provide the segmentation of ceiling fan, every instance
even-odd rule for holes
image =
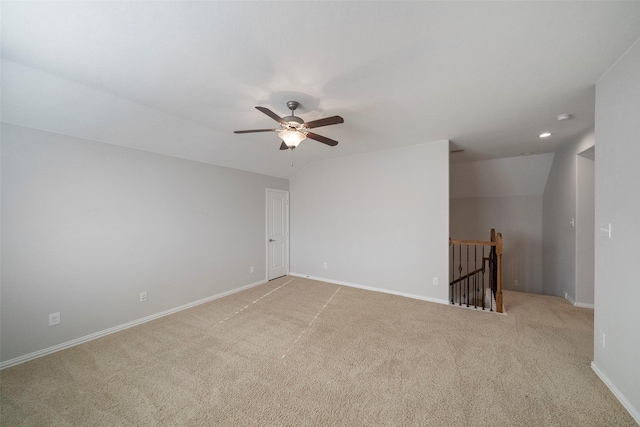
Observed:
[[[260,129],[233,131],[237,134],[263,132],[278,132],[278,136],[283,140],[279,150],[295,149],[303,139],[309,138],[333,147],[339,142],[311,132],[310,129],[330,125],[344,123],[344,119],[339,116],[333,116],[308,122],[304,122],[301,118],[295,116],[294,111],[301,105],[296,101],[288,101],[287,106],[291,111],[291,115],[282,118],[267,108],[258,106],[254,107],[281,124],[279,129]]]

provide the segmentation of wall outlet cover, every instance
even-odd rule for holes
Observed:
[[[56,312],[58,313],[53,313],[49,315],[49,326],[54,326],[60,324],[60,312]]]

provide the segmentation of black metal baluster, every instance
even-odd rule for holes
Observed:
[[[467,282],[466,297],[466,303],[468,308],[469,306],[469,283],[470,285],[469,276],[469,245],[467,245],[467,255],[466,253],[467,259],[467,267],[466,271],[467,273],[467,277],[466,284]]]
[[[493,290],[494,284],[494,271],[495,265],[493,257],[493,252],[494,254],[495,247],[492,246],[490,257],[490,311],[494,312],[493,311],[493,301],[494,295],[495,295]]]
[[[485,282],[485,258],[484,256],[485,252],[485,248],[483,244],[482,249],[482,309],[485,310],[485,291],[486,287]]]
[[[462,296],[461,298],[462,292],[462,285],[461,287],[462,279],[462,266],[461,261],[462,251],[461,246],[462,248],[462,244],[459,244],[459,265],[458,269],[459,273],[458,292],[459,305],[462,305]]]
[[[452,260],[451,258],[452,273],[451,280],[454,281],[455,279],[455,244],[452,244]],[[454,304],[454,292],[455,284],[451,284],[450,287],[451,300],[451,304]]]
[[[474,308],[478,309],[477,308],[477,245],[474,245]]]

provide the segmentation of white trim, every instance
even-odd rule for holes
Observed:
[[[564,295],[564,297],[570,304],[575,306],[575,301],[569,296],[567,292],[565,292]]]
[[[285,255],[286,259],[286,275],[289,275],[290,267],[290,211],[290,204],[289,202],[290,194],[289,190],[284,190],[265,187],[265,192],[265,281],[273,280],[269,278],[269,199],[269,191],[283,193],[286,195],[286,209],[285,213],[286,219],[285,231],[286,239]]]
[[[141,318],[133,321],[110,328],[69,341],[31,353],[8,360],[0,363],[0,370],[13,366],[68,348],[129,328],[199,305],[242,291],[268,282],[266,280],[262,280],[228,291],[224,292],[173,308]]]
[[[594,360],[591,363],[591,368],[615,396],[634,419],[636,423],[640,425],[640,411],[633,406],[620,391],[598,367],[596,366]]]
[[[578,302],[574,301],[565,291],[564,295],[565,299],[572,305],[576,307],[583,308],[594,309],[594,304],[590,304]]]
[[[574,306],[582,308],[594,309],[594,304],[590,304],[584,303],[576,302],[575,301]]]
[[[412,294],[367,286],[350,283],[323,278],[296,273],[290,272],[289,275],[292,276],[314,280],[350,287],[396,295],[405,297],[415,299],[436,303],[450,305],[450,301],[440,299],[427,297],[419,295]]]

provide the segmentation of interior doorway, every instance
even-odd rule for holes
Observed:
[[[576,280],[575,299],[575,306],[594,308],[594,274],[595,252],[595,146],[580,153],[576,156],[576,242],[576,249],[575,276]]]
[[[267,280],[271,280],[288,274],[289,266],[289,192],[284,190],[266,189],[266,220],[267,274]]]

